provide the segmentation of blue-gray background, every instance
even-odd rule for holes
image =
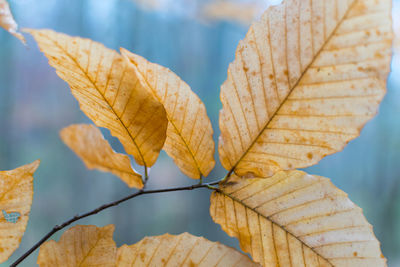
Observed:
[[[86,170],[83,164],[61,141],[58,134],[63,127],[73,123],[89,122],[81,112],[66,83],[59,79],[30,36],[27,48],[4,31],[0,29],[0,170],[12,169],[40,158],[42,163],[35,176],[34,187],[35,193],[29,223],[20,247],[4,266],[9,264],[54,226],[77,214],[93,209],[99,205],[119,198],[133,192],[118,179],[108,174]],[[233,60],[236,45],[246,32],[246,27],[228,22],[206,24],[197,18],[201,0],[163,0],[168,8],[157,11],[143,9],[130,0],[11,0],[10,4],[21,27],[40,28],[49,28],[72,35],[87,37],[100,42],[111,48],[123,47],[170,68],[186,81],[205,103],[215,130],[215,139],[219,135],[218,124],[218,112],[221,107],[219,96],[219,87],[225,79],[228,64]],[[348,193],[351,199],[363,208],[366,216],[373,226],[390,266],[400,266],[400,68],[400,56],[395,56],[392,64],[393,70],[388,82],[388,93],[381,105],[379,115],[364,128],[359,138],[352,142],[341,152],[323,159],[317,166],[307,169],[308,173],[321,175],[331,178],[334,184]],[[144,196],[79,222],[98,225],[115,224],[116,228],[114,237],[118,245],[135,243],[147,235],[159,235],[167,232],[177,234],[185,231],[233,246],[238,247],[238,242],[225,234],[209,217],[209,192],[205,190]],[[180,185],[188,185],[194,182],[184,177],[163,151],[159,161],[151,171],[150,188]],[[395,26],[400,29],[400,0],[394,0]],[[209,179],[222,177],[225,173],[218,163]],[[36,252],[21,266],[35,266]],[[118,152],[123,150],[116,140],[110,139]]]

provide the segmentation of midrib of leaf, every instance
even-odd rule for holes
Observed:
[[[113,107],[101,92],[97,85],[96,84],[90,77],[87,73],[76,60],[73,56],[55,41],[51,39],[50,39],[55,45],[71,59],[86,77],[98,92],[117,118],[119,122],[123,127],[126,131],[131,139],[137,150],[145,167],[147,167],[147,165],[143,155],[141,152],[139,147],[134,138],[126,126],[122,121],[120,117],[117,114]],[[109,81],[109,76],[108,79]],[[107,83],[108,85],[108,80]]]
[[[271,222],[271,223],[276,225],[291,235],[295,238],[302,244],[310,249],[318,256],[322,258],[327,261],[327,262],[333,266],[334,266],[329,260],[320,254],[307,244],[305,243],[301,240],[294,234],[288,230],[283,226],[282,226],[271,219],[270,216],[265,216],[259,212],[255,209],[249,206],[240,200],[233,196],[224,192],[223,190],[218,190],[217,193],[220,193],[230,198],[234,201],[239,203],[245,207],[247,209],[249,209],[257,214],[262,217]],[[272,238],[275,239],[274,234],[272,231]],[[276,255],[277,253],[276,249],[274,244],[275,251]],[[236,215],[236,208],[235,211],[235,217]],[[248,218],[245,220],[248,221]],[[289,255],[290,257],[290,253],[289,251]],[[224,213],[226,214],[225,210]]]
[[[83,265],[81,264],[84,264],[86,260],[90,255],[99,242],[101,238],[102,237],[98,237],[98,238],[95,243],[94,246],[91,247],[88,252],[80,262],[78,265],[79,267]]]
[[[181,133],[175,124],[173,119],[167,110],[165,109],[168,121],[169,121],[176,131],[181,139],[188,150],[193,160],[200,175],[200,179],[203,175],[203,174],[196,159],[194,154],[191,150],[190,147],[186,141],[183,137]],[[135,65],[138,71],[145,81],[148,86],[153,92],[154,97],[160,102],[158,103],[163,103],[160,97],[154,92],[153,88],[148,81],[146,77],[140,70],[140,69],[136,63],[137,62],[129,61],[131,62]]]
[[[331,39],[343,22],[347,17],[350,11],[359,0],[354,0],[347,10],[345,14],[337,24],[334,29],[321,47],[308,65],[302,73],[296,82],[292,87],[287,95],[281,102],[277,109],[272,114],[270,118],[262,129],[254,139],[249,146],[242,155],[231,168],[226,176],[228,179],[232,173],[233,173],[237,166],[241,161],[248,153],[252,148],[263,133],[268,127],[270,123],[277,113],[285,103],[293,91],[298,85],[301,80],[312,64],[313,64],[327,44]],[[287,11],[286,2],[285,5],[285,20],[286,22]],[[285,30],[287,34],[287,26],[285,26]]]

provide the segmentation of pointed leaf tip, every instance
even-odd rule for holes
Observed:
[[[25,45],[26,45],[26,41],[24,37],[21,33],[18,32],[18,26],[14,19],[9,6],[8,2],[5,0],[0,0],[0,27],[4,28],[6,30],[11,34],[17,38]]]

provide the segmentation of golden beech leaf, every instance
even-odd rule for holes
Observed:
[[[98,169],[106,172],[110,172],[121,178],[129,187],[133,187],[141,189],[143,186],[141,175],[132,169],[131,163],[129,157],[126,155],[114,152],[107,140],[105,140],[100,130],[96,126],[85,124],[80,124],[78,125],[72,125],[63,129],[60,133],[60,135],[64,143],[78,155],[89,169]]]
[[[19,246],[22,237],[25,231],[29,217],[33,196],[33,175],[40,163],[39,160],[29,164],[18,168],[14,170],[0,172],[0,263],[5,262]]]
[[[260,10],[265,10],[268,1],[243,2],[235,1],[228,1],[220,0],[218,1],[210,2],[204,5],[202,9],[202,13],[204,17],[208,20],[215,21],[222,20],[233,21],[243,25],[250,25],[253,20],[259,15],[261,14]]]
[[[145,59],[122,48],[121,51],[122,55],[129,59],[131,66],[136,69],[140,80],[143,80],[147,88],[164,107],[166,111],[168,120],[167,138],[163,149],[172,157],[177,165],[185,174],[194,179],[207,176],[215,165],[214,156],[215,147],[213,139],[213,130],[204,105],[198,97],[185,82],[180,79],[177,75],[168,69],[157,64],[151,63]]]
[[[0,27],[4,28],[6,30],[20,40],[25,44],[25,39],[22,34],[18,32],[18,26],[13,17],[8,3],[6,0],[0,0]]]
[[[284,0],[280,5],[272,6],[264,13],[259,21],[253,23],[244,40],[239,43],[235,60],[229,67],[227,79],[221,88],[221,99],[223,106],[220,116],[221,135],[219,145],[220,158],[224,167],[240,176],[257,176],[268,177],[279,171],[305,167],[314,165],[325,156],[342,150],[347,142],[357,137],[364,124],[375,115],[378,106],[385,93],[386,85],[386,78],[390,68],[391,52],[391,0],[326,0],[314,1]]]
[[[154,164],[165,141],[168,122],[163,106],[145,89],[141,81],[136,78],[135,71],[133,67],[125,63],[123,57],[116,52],[88,39],[69,36],[49,30],[26,30],[32,34],[38,43],[40,48],[49,60],[49,64],[55,68],[58,75],[70,85],[73,94],[78,100],[83,111],[97,126],[109,129],[112,135],[118,138],[123,145],[126,151],[134,157],[138,164],[149,167]]]
[[[260,266],[253,262],[245,255],[232,248],[226,246],[216,242],[212,242],[201,237],[197,237],[187,233],[177,235],[172,235],[166,234],[161,236],[147,237],[136,244],[130,246],[124,245],[118,249],[117,258],[117,267],[140,266],[202,266],[206,267],[211,266]]]
[[[282,171],[268,179],[245,179],[234,176],[230,183],[221,187],[221,191],[212,193],[210,211],[213,221],[221,225],[222,229],[231,236],[239,239],[241,248],[246,252],[250,253],[254,260],[265,266],[348,266],[378,267],[386,265],[386,260],[381,254],[379,242],[374,235],[371,225],[366,221],[361,209],[348,199],[347,194],[335,187],[327,178],[310,175],[300,171]]]
[[[78,225],[69,229],[63,234],[58,242],[53,240],[45,242],[40,248],[37,263],[40,267],[57,267],[94,266],[110,267],[115,266],[117,248],[113,239],[114,225],[110,225],[100,228],[92,225],[86,226]]]

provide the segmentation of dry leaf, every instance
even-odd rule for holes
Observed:
[[[215,164],[213,156],[214,152],[213,130],[204,105],[197,95],[191,91],[190,87],[175,74],[168,69],[157,64],[150,63],[145,59],[122,48],[121,53],[132,63],[131,65],[136,69],[140,79],[147,85],[148,90],[152,92],[158,101],[164,105],[169,123],[164,148],[168,155],[172,157],[180,169],[191,178],[198,179],[202,176],[206,177],[213,168]]]
[[[390,68],[391,52],[391,0],[362,0],[356,1],[337,0],[311,1],[285,0],[282,4],[270,7],[263,15],[260,21],[254,22],[244,40],[240,42],[236,54],[236,59],[229,67],[228,78],[221,88],[221,98],[223,106],[220,117],[221,135],[219,145],[219,154],[223,166],[241,176],[250,175],[269,177],[278,171],[310,166],[316,163],[325,156],[342,150],[347,142],[357,137],[364,124],[375,115],[378,105],[385,93],[385,81]]]
[[[61,237],[58,243],[53,240],[48,241],[41,246],[37,260],[37,264],[42,267],[48,266],[53,267],[60,266],[64,267],[87,266],[101,266],[108,267],[115,266],[117,248],[115,243],[112,238],[114,230],[114,226],[110,225],[100,228],[92,225],[86,226],[78,225],[67,230]]]
[[[217,266],[258,266],[258,264],[253,263],[249,258],[236,250],[216,242],[212,242],[204,238],[191,235],[187,233],[184,233],[176,236],[167,234],[161,236],[147,237],[136,244],[130,246],[124,245],[118,249],[117,264],[118,267],[139,266]]]
[[[0,172],[0,263],[5,262],[17,248],[18,248],[27,225],[33,197],[33,175],[40,163],[40,161],[36,161],[34,162],[11,171],[4,171]]]
[[[215,21],[222,20],[233,21],[243,25],[250,25],[253,20],[257,18],[262,12],[262,10],[265,10],[268,4],[263,1],[244,2],[234,1],[218,1],[210,2],[204,5],[202,9],[202,15],[208,20]]]
[[[118,138],[128,153],[133,155],[138,164],[149,167],[154,164],[164,143],[166,136],[167,121],[164,109],[144,87],[142,83],[137,79],[133,68],[125,63],[123,57],[116,52],[88,39],[72,37],[49,30],[26,30],[32,34],[38,43],[40,48],[48,58],[50,65],[56,68],[57,74],[70,85],[73,94],[79,102],[81,108],[85,113],[97,126],[109,129],[112,135]]]
[[[6,0],[0,0],[0,27],[1,27],[5,29],[10,33],[20,40],[25,44],[25,39],[22,34],[18,32],[18,26],[13,17],[8,3]]]
[[[96,126],[85,124],[81,124],[77,125],[72,125],[64,129],[59,133],[64,143],[78,155],[84,162],[89,169],[98,169],[106,172],[110,172],[121,178],[129,187],[133,187],[141,189],[143,186],[141,175],[136,172],[132,168],[130,160],[128,156],[123,154],[117,153],[111,147],[107,140],[105,140],[100,130]]]
[[[214,192],[211,198],[210,213],[215,222],[221,225],[222,229],[230,235],[239,239],[241,248],[252,255],[253,259],[265,266],[350,266],[377,267],[386,265],[386,260],[381,254],[379,242],[374,235],[372,228],[363,215],[361,209],[351,202],[345,193],[334,186],[329,179],[317,176],[312,176],[300,171],[281,171],[269,179],[245,179],[234,176],[236,181],[221,187],[221,192]]]

